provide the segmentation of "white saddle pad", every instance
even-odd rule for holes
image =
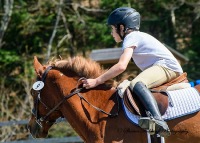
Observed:
[[[168,91],[166,92],[169,98],[169,104],[168,108],[163,116],[162,116],[164,120],[169,120],[177,118],[194,113],[200,111],[200,95],[196,89],[192,87],[191,88],[187,88],[173,91]],[[133,114],[128,110],[124,104],[124,103],[123,99],[121,99],[124,112],[128,120],[137,125],[138,125],[138,121],[140,117],[140,116]]]

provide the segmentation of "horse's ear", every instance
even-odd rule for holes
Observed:
[[[38,60],[36,56],[34,56],[34,63],[33,61],[35,71],[38,76],[41,77],[42,77],[42,75],[45,69],[44,65],[43,67],[42,65]]]

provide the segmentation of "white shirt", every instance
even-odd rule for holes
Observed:
[[[135,46],[136,48],[134,49],[132,57],[135,63],[142,71],[154,65],[159,65],[167,68],[176,72],[183,73],[183,71],[178,61],[177,60],[169,50],[160,42],[157,39],[150,35],[146,33],[138,31],[134,31],[134,32],[129,33],[124,39],[122,47],[122,50],[129,47]]]

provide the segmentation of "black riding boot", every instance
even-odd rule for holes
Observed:
[[[155,133],[160,135],[161,136],[166,137],[170,135],[171,134],[169,128],[167,124],[162,118],[159,110],[158,107],[157,103],[155,99],[147,87],[141,82],[137,82],[133,88],[133,92],[137,95],[140,100],[145,107],[147,111],[149,111],[152,116],[153,117],[141,117],[139,120],[139,126],[144,129],[150,131],[150,133]]]

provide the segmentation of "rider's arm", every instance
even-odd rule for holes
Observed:
[[[119,59],[118,63],[113,66],[106,72],[102,75],[97,78],[95,79],[97,79],[97,83],[101,84],[102,83],[103,83],[108,80],[117,76],[126,70],[126,69],[131,58],[133,53],[133,49],[131,48],[126,48],[123,52]]]
[[[128,64],[132,56],[133,52],[133,48],[125,48],[123,52],[119,59],[118,63],[113,66],[107,71],[103,74],[95,79],[85,79],[87,80],[83,81],[84,85],[82,85],[88,89],[89,88],[97,87],[96,86],[103,83],[104,83],[104,82],[117,76],[126,70]]]

